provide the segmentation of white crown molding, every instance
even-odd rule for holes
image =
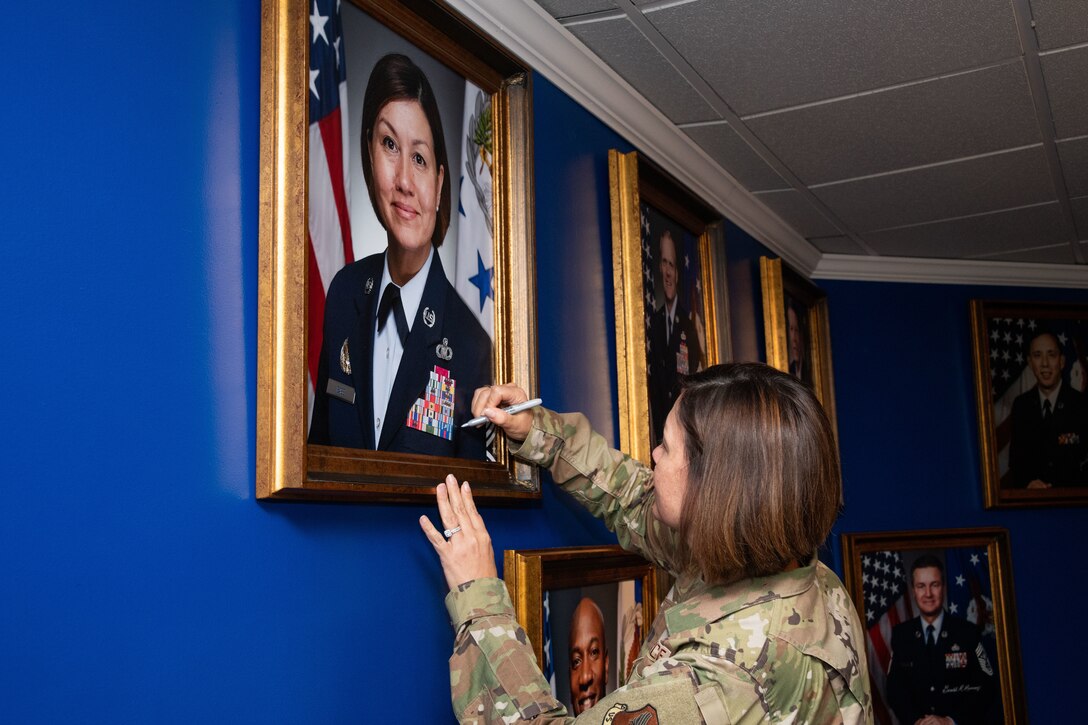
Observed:
[[[800,234],[765,206],[608,66],[590,52],[568,31],[536,4],[527,0],[447,0],[448,4],[550,81],[597,118],[622,136],[720,213],[805,274],[811,273],[820,259],[820,252]]]
[[[930,284],[963,284],[1060,288],[1088,288],[1088,266],[950,259],[936,259],[828,254],[824,254],[811,275],[815,279],[921,283]]]

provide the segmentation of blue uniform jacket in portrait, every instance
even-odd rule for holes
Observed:
[[[420,304],[411,326],[383,419],[380,440],[375,442],[372,379],[374,335],[385,254],[379,253],[345,266],[336,274],[327,292],[322,345],[309,443],[384,451],[446,456],[485,460],[484,428],[461,429],[460,424],[471,418],[470,402],[475,389],[491,383],[491,341],[481,325],[447,279],[439,257],[435,251]],[[455,384],[453,436],[450,440],[407,426],[408,413],[417,400],[424,397],[434,366],[447,369]],[[326,392],[330,378],[356,393],[354,405]],[[346,339],[349,353],[351,373],[345,372],[341,363],[341,351]]]
[[[1044,422],[1038,388],[1034,387],[1016,398],[1011,411],[1011,433],[1009,463],[1013,487],[1023,488],[1036,478],[1057,487],[1088,485],[1088,401],[1083,394],[1063,383],[1058,394],[1055,408],[1048,420]]]
[[[892,634],[892,661],[887,682],[888,701],[900,722],[911,725],[924,716],[935,715],[950,717],[959,725],[995,725],[1002,722],[1000,692],[994,667],[981,643],[980,630],[973,624],[945,611],[941,633],[931,649],[927,649],[920,616],[894,626]]]

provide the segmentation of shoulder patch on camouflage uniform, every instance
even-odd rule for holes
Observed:
[[[602,725],[659,725],[657,712],[651,705],[647,705],[635,711],[629,711],[626,704],[619,703],[611,707],[605,714]]]
[[[602,725],[655,725],[659,723],[700,723],[703,719],[696,703],[695,689],[687,668],[681,668],[672,675],[658,676],[652,679],[635,682],[631,685],[609,693],[592,708],[579,716],[579,722],[598,722]]]

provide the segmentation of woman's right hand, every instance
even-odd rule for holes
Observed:
[[[515,441],[523,441],[531,429],[533,414],[532,410],[510,415],[501,409],[506,407],[527,401],[529,396],[521,387],[512,384],[481,387],[475,391],[471,406],[473,416],[484,416],[493,424],[504,431],[508,438]]]

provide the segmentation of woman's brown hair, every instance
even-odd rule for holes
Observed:
[[[737,363],[714,366],[686,378],[675,412],[683,432],[688,464],[688,481],[680,523],[681,561],[688,561],[708,582],[723,583],[780,572],[795,562],[805,566],[829,533],[841,505],[842,487],[837,448],[829,419],[810,388],[794,377],[763,364]]]
[[[432,133],[437,168],[445,168],[446,180],[440,192],[440,201],[431,241],[435,248],[441,246],[450,222],[451,204],[450,180],[452,173],[448,161],[443,129],[435,95],[423,71],[406,56],[399,54],[389,54],[380,59],[375,65],[368,81],[363,101],[361,151],[363,172],[372,205],[379,221],[384,227],[384,220],[380,210],[373,178],[373,169],[370,154],[370,143],[374,124],[381,109],[389,102],[405,100],[419,102]]]

